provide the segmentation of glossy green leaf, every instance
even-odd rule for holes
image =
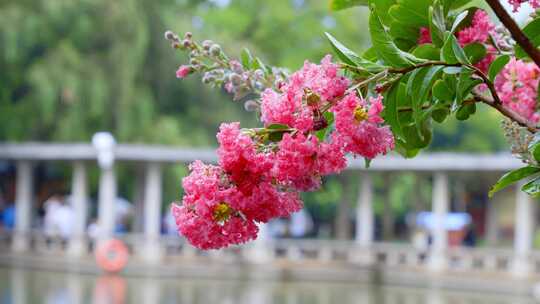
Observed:
[[[479,43],[472,43],[467,45],[463,48],[463,49],[469,61],[473,64],[477,63],[485,57],[487,53],[486,49],[484,45]]]
[[[540,46],[540,18],[535,18],[525,26],[522,30],[524,34],[528,37],[532,44],[536,47]],[[515,54],[518,59],[521,59],[528,56],[524,50],[519,46],[516,46],[515,50]]]
[[[252,56],[250,51],[246,48],[244,48],[241,53],[241,60],[242,64],[245,69],[251,69],[251,65],[253,60],[253,56]]]
[[[534,197],[536,197],[540,196],[540,178],[537,177],[531,181],[522,186],[521,190],[530,195]]]
[[[379,59],[385,64],[395,67],[407,67],[425,61],[425,60],[420,59],[409,53],[403,51],[398,48],[384,27],[375,9],[372,8],[369,20],[369,29],[373,45]]]
[[[502,55],[495,59],[491,64],[489,68],[488,75],[489,81],[494,82],[496,77],[504,67],[508,63],[510,59],[510,55]]]
[[[440,49],[436,47],[436,46],[432,44],[426,43],[427,44],[422,44],[415,48],[412,52],[413,55],[419,58],[431,60],[439,60]]]
[[[462,106],[457,110],[456,115],[456,119],[463,121],[466,120],[472,115],[476,112],[476,104],[472,103],[473,104],[467,104]]]
[[[441,109],[437,109],[433,110],[431,114],[433,119],[434,120],[439,123],[441,123],[449,116],[450,112],[448,108],[439,108]]]
[[[386,94],[385,98],[383,99],[385,107],[383,113],[383,117],[385,121],[390,127],[394,135],[399,138],[403,137],[402,129],[398,117],[399,113],[398,104],[398,99],[399,91],[405,91],[405,85],[402,84],[400,80],[394,82],[394,83]]]
[[[377,12],[383,23],[384,24],[389,25],[394,19],[389,15],[389,11],[391,7],[395,4],[396,4],[396,0],[369,0],[369,6],[374,5]]]
[[[444,37],[446,31],[445,16],[443,7],[438,1],[434,1],[433,5],[429,9],[429,25],[430,33],[432,40],[435,45],[441,46],[445,40]]]
[[[509,172],[503,175],[491,188],[489,192],[490,198],[495,193],[520,180],[540,172],[540,168],[535,167],[531,166],[527,166]]]
[[[330,0],[330,8],[335,11],[340,10],[341,10],[357,6],[365,6],[369,3],[368,2],[367,0]]]
[[[272,124],[266,127],[266,129],[275,130],[289,129],[289,126],[284,124],[274,123],[276,124]]]
[[[469,11],[466,10],[462,12],[455,17],[453,24],[451,28],[450,34],[454,34],[460,25],[466,18],[469,14]]]
[[[351,50],[344,45],[330,34],[327,31],[325,34],[336,54],[342,61],[346,63],[351,65],[356,66],[355,59],[359,57],[356,53]]]
[[[453,101],[454,99],[455,91],[449,87],[445,81],[441,79],[438,79],[434,84],[432,89],[432,93],[435,98],[441,101]]]

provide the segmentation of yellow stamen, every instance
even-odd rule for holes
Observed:
[[[233,211],[233,210],[227,203],[223,202],[222,202],[215,206],[213,213],[213,219],[218,222],[223,222],[227,221],[230,217]]]
[[[362,106],[358,106],[354,111],[354,117],[357,122],[361,122],[368,119],[368,114],[366,110]]]

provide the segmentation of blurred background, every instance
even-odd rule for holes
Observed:
[[[257,126],[257,119],[223,91],[205,86],[196,75],[180,81],[174,76],[177,68],[187,57],[171,48],[162,33],[169,29],[182,34],[190,30],[197,40],[211,39],[221,44],[228,54],[237,56],[245,46],[269,64],[296,70],[307,60],[317,62],[332,50],[322,34],[326,31],[356,50],[363,50],[369,45],[366,8],[330,12],[327,0],[78,0],[5,0],[0,2],[0,135],[1,149],[31,142],[50,143],[90,143],[95,132],[110,131],[118,144],[155,145],[182,148],[213,149],[216,145],[215,134],[221,121],[241,121],[244,127]],[[154,279],[138,280],[128,276],[98,277],[23,271],[16,267],[8,244],[0,273],[0,303],[191,303],[336,303],[391,303],[403,293],[415,299],[429,298],[432,293],[395,290],[391,300],[381,299],[382,290],[365,286],[359,296],[358,289],[345,286],[320,285],[329,292],[313,297],[307,286],[297,285],[231,283],[232,287],[210,281],[191,282],[189,276],[162,284]],[[404,170],[371,173],[373,196],[373,242],[394,244],[431,243],[429,219],[433,195],[431,172]],[[514,247],[515,205],[514,190],[503,192],[494,199],[500,207],[490,222],[487,191],[500,174],[470,170],[451,174],[448,180],[448,208],[457,217],[459,236],[450,238],[451,246],[510,250]],[[355,213],[361,180],[359,171],[348,171],[339,177],[328,177],[320,191],[304,194],[305,210],[294,219],[283,219],[268,226],[268,234],[272,239],[341,240],[352,247],[359,224]],[[32,161],[30,173],[32,180],[29,229],[44,232],[42,250],[56,252],[65,246],[75,224],[61,219],[74,216],[72,209],[53,215],[57,206],[70,206],[74,179],[73,166],[69,161]],[[450,152],[465,155],[499,155],[508,149],[499,126],[501,117],[489,109],[480,106],[476,115],[465,123],[451,119],[436,127],[433,141],[427,153]],[[116,188],[114,230],[117,235],[131,236],[144,230],[144,209],[136,207],[140,199],[139,163],[119,162],[115,165]],[[18,165],[21,159],[7,156],[0,160],[0,223],[6,242],[11,242],[17,218]],[[159,235],[171,235],[172,242],[180,242],[168,213],[170,203],[182,197],[181,180],[187,173],[187,163],[175,162],[160,166]],[[99,188],[102,171],[95,163],[87,167],[87,213],[83,225],[90,238],[99,216]],[[123,297],[101,295],[99,289],[110,287]],[[139,297],[130,292],[138,286],[151,286]],[[540,239],[533,228],[531,247],[540,246]],[[209,295],[200,292],[215,285],[219,288]],[[23,252],[33,257],[36,242]],[[453,297],[442,293],[435,296],[447,302]],[[169,284],[181,286],[181,292],[171,292]],[[130,253],[139,245],[128,242]],[[237,290],[238,298],[223,290]],[[66,280],[80,285],[65,287]],[[93,265],[92,258],[79,259]],[[495,218],[496,226],[487,232]],[[206,277],[221,278],[209,272]],[[424,238],[418,241],[419,230]],[[21,289],[31,291],[26,296]]]

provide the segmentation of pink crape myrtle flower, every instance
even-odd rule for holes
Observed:
[[[355,93],[351,93],[333,107],[336,129],[340,138],[343,142],[345,151],[371,159],[381,154],[385,154],[394,148],[394,138],[388,126],[382,126],[383,120],[380,115],[383,109],[382,98],[380,95],[375,98],[369,98],[369,105],[365,100],[358,97]]]
[[[212,219],[198,215],[195,211],[185,206],[181,206],[173,204],[171,208],[172,214],[175,219],[180,234],[186,237],[187,240],[196,247],[203,250],[223,248],[233,244],[241,244],[253,240],[257,237],[258,229],[257,225],[252,221],[235,216],[232,217],[222,224],[217,222]]]
[[[218,166],[206,165],[199,161],[195,161],[190,167],[191,173],[183,179],[183,185],[185,192],[181,205],[173,204],[172,211],[180,234],[186,237],[190,243],[201,249],[214,249],[224,247],[233,244],[240,244],[256,238],[258,229],[254,221],[245,217],[235,208],[244,197],[241,193],[227,181],[223,171]]]
[[[533,62],[526,62],[512,58],[499,74],[495,80],[495,88],[501,100],[505,106],[511,109],[520,115],[533,123],[538,123],[540,119],[540,115],[537,111],[537,105],[538,85],[540,78],[540,70]]]
[[[306,61],[302,69],[291,75],[287,82],[280,87],[281,92],[277,92],[270,89],[265,90],[262,95],[261,110],[261,119],[266,126],[277,123],[284,124],[305,132],[312,130],[314,125],[314,113],[322,103],[343,95],[349,84],[349,80],[342,76],[338,75],[338,70],[339,66],[331,62],[331,56],[327,55],[322,60],[320,65],[314,64]],[[311,104],[307,104],[306,100],[309,96],[313,96]]]
[[[187,77],[191,72],[192,68],[190,66],[186,65],[181,65],[176,72],[176,77],[180,79]]]
[[[310,135],[306,136],[301,133],[294,135],[289,134],[285,134],[279,144],[279,150],[276,154],[274,170],[276,179],[281,182],[292,185],[295,188],[302,191],[307,191],[314,190],[320,187],[321,179],[317,167],[318,139],[314,136]]]
[[[478,9],[475,13],[471,22],[471,26],[463,29],[457,33],[458,42],[463,46],[474,42],[481,43],[486,43],[489,38],[489,34],[495,35],[495,25],[491,21],[488,14],[484,10]]]
[[[419,36],[417,40],[418,45],[423,44],[427,44],[432,43],[432,41],[429,28],[425,27],[421,27],[419,30]]]
[[[216,135],[220,146],[217,152],[219,159],[219,164],[237,186],[242,193],[249,195],[252,188],[263,180],[267,178],[272,166],[271,154],[265,153],[258,153],[254,143],[250,136],[242,133],[238,122],[226,123],[221,124],[219,133]]]
[[[269,182],[264,182],[255,186],[252,191],[252,195],[244,199],[240,202],[242,205],[238,206],[246,217],[256,221],[265,223],[274,218],[279,217],[288,217],[293,213],[298,211],[303,207],[303,203],[299,197],[298,192],[294,191],[281,191],[274,185]]]

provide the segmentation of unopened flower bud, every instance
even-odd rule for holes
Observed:
[[[199,63],[199,61],[197,59],[193,58],[190,59],[190,64],[193,65],[198,65]]]
[[[211,49],[210,48],[213,44],[214,43],[210,40],[204,40],[202,43],[202,45],[203,49],[207,50]]]
[[[235,73],[231,73],[229,76],[229,81],[235,85],[240,85],[242,82],[242,77],[239,75]]]
[[[215,44],[210,47],[209,51],[212,56],[216,56],[220,55],[221,51],[221,47],[217,44]]]
[[[177,39],[176,35],[172,32],[173,31],[167,30],[164,35],[165,37],[165,39],[170,40],[177,40]]]
[[[249,100],[244,103],[244,109],[249,112],[254,112],[258,110],[259,108],[259,104],[254,100]]]
[[[174,42],[171,44],[172,48],[177,49],[183,48],[183,47],[180,43],[176,42]]]
[[[185,38],[182,42],[182,44],[185,48],[189,48],[191,45],[191,41],[186,39]]]
[[[327,127],[328,126],[328,122],[325,118],[324,116],[320,116],[319,118],[314,121],[313,128],[316,131],[321,130]]]
[[[192,38],[192,33],[190,32],[186,32],[184,36],[184,38],[189,40],[190,39]]]

